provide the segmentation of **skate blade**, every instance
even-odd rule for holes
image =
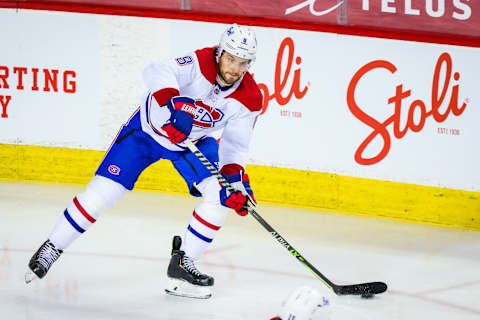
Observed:
[[[204,299],[209,299],[212,295],[210,286],[201,286],[193,285],[185,281],[177,279],[173,279],[169,278],[169,282],[165,288],[165,292],[170,295],[185,297],[189,298]]]
[[[24,281],[25,279],[25,283],[28,284],[32,282],[34,280],[38,278],[32,271],[28,270],[27,272],[26,270]]]

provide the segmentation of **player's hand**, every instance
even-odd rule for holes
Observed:
[[[231,208],[235,210],[238,215],[244,216],[248,214],[247,206],[249,201],[255,207],[257,203],[252,190],[250,186],[249,179],[248,175],[241,170],[236,173],[232,172],[232,170],[224,170],[224,168],[232,165],[228,165],[223,167],[220,172],[230,184],[235,191],[236,192],[230,193],[223,185],[220,191],[220,200],[222,204],[227,207]],[[237,166],[241,168],[240,166],[236,165]]]
[[[172,144],[176,144],[181,142],[185,140],[191,132],[193,124],[193,120],[195,116],[196,110],[195,100],[189,97],[183,96],[176,96],[171,99],[166,103],[171,113],[171,117],[162,127],[163,130],[167,135]]]

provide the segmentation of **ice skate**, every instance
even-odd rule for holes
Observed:
[[[206,299],[211,297],[211,289],[214,283],[214,279],[213,278],[198,271],[193,262],[184,252],[180,250],[181,242],[181,237],[177,236],[174,236],[172,250],[172,254],[167,273],[169,280],[167,287],[165,290],[168,294],[186,297],[202,299]]]
[[[28,266],[30,270],[27,271],[25,275],[25,282],[28,284],[33,280],[38,277],[40,279],[44,277],[50,268],[52,264],[56,261],[63,252],[62,250],[55,248],[54,244],[47,240],[42,245],[32,257],[30,261]]]

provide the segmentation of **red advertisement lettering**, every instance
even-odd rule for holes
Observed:
[[[37,68],[32,68],[33,78],[33,84],[31,90],[33,91],[37,91],[39,90],[38,83],[38,73],[39,69]]]
[[[291,100],[292,94],[298,99],[304,98],[308,90],[308,86],[306,86],[302,89],[300,89],[300,75],[301,69],[297,68],[293,74],[292,86],[291,87],[286,95],[283,93],[285,89],[287,82],[289,79],[294,59],[294,43],[291,37],[286,37],[280,45],[277,55],[275,67],[274,82],[274,90],[272,94],[270,94],[270,90],[266,84],[260,83],[258,85],[263,94],[264,97],[261,114],[265,113],[271,100],[275,99],[279,105],[285,105]],[[286,49],[287,51],[288,58],[285,69],[282,73],[282,63],[285,51]],[[295,59],[295,64],[300,65],[302,60],[298,55]]]
[[[55,70],[43,69],[44,75],[44,91],[50,91],[50,84],[52,87],[54,92],[58,92],[58,74],[59,70]]]
[[[4,118],[8,118],[7,109],[7,107],[11,99],[11,96],[6,96],[0,95],[0,103],[2,107],[2,112],[1,117]]]
[[[0,89],[10,89],[11,84],[11,90],[25,90],[24,82],[29,82],[30,78],[32,84],[31,91],[39,91],[41,86],[43,86],[43,91],[57,93],[62,90],[62,74],[63,76],[63,92],[68,93],[76,93],[76,83],[75,79],[76,75],[75,71],[68,70],[62,72],[57,69],[51,69],[45,68],[41,69],[37,68],[20,67],[16,66],[12,67],[4,66],[0,66]],[[7,108],[11,100],[12,96],[8,96],[0,95],[1,118],[8,118]]]
[[[440,109],[446,99],[452,77],[452,59],[448,53],[442,53],[438,59],[434,72],[432,84],[431,99],[431,109],[427,112],[427,106],[425,102],[420,99],[414,100],[409,106],[406,124],[402,130],[400,120],[403,100],[411,95],[411,90],[404,90],[403,84],[396,85],[395,94],[387,100],[388,104],[393,104],[394,113],[382,123],[364,111],[367,107],[361,108],[355,100],[355,91],[360,80],[369,72],[378,68],[382,68],[387,70],[394,74],[398,68],[387,60],[379,60],[373,61],[360,68],[354,75],[349,84],[347,92],[347,103],[350,111],[356,118],[373,129],[373,130],[360,145],[357,149],[354,157],[356,162],[362,165],[372,165],[378,163],[386,157],[391,147],[391,137],[387,127],[393,123],[393,134],[396,139],[402,139],[409,130],[416,132],[420,132],[423,128],[428,117],[432,116],[435,121],[440,123],[446,120],[451,113],[456,116],[462,115],[468,103],[464,102],[460,108],[458,104],[459,96],[459,84],[454,84],[452,87],[446,110],[442,113]],[[362,155],[373,139],[380,137],[383,141],[383,146],[380,152],[375,156],[368,158]],[[454,81],[459,81],[460,77],[460,73],[456,72],[453,75]],[[445,69],[445,77],[442,84],[440,82],[440,74]],[[420,115],[418,123],[415,123],[414,118],[415,111]]]
[[[67,93],[75,93],[76,91],[76,81],[69,79],[75,79],[76,75],[77,74],[73,71],[68,70],[64,72],[63,76],[63,80],[64,92]]]
[[[27,68],[23,67],[14,67],[13,72],[18,75],[18,79],[17,88],[19,90],[24,90],[23,81],[23,75],[27,74]]]
[[[8,89],[9,87],[7,80],[9,75],[9,71],[8,67],[4,66],[0,66],[0,80],[1,80],[0,84],[0,88]]]

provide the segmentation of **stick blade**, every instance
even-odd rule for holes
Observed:
[[[370,283],[359,284],[353,285],[348,285],[338,286],[334,292],[338,295],[368,295],[379,294],[385,292],[388,288],[386,284],[382,282],[372,282]]]

